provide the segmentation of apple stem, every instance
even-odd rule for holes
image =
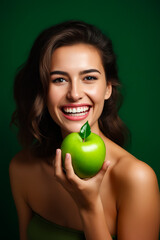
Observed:
[[[83,138],[83,142],[85,142],[85,138]]]

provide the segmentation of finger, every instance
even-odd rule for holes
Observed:
[[[104,161],[104,162],[101,169],[102,170],[106,171],[108,168],[110,164],[110,161],[106,160],[108,161]]]
[[[54,175],[57,180],[61,180],[64,179],[64,175],[62,167],[61,153],[61,149],[57,149],[56,152],[56,154],[54,164]]]
[[[68,180],[76,185],[77,185],[77,184],[79,180],[78,176],[76,175],[73,168],[72,163],[71,155],[68,153],[67,152],[65,159],[65,166],[66,176]]]
[[[67,178],[69,179],[74,175],[74,171],[72,165],[72,163],[71,156],[68,152],[65,157],[65,169]]]

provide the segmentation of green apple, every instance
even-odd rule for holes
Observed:
[[[65,158],[66,153],[70,153],[72,158],[72,163],[75,174],[76,174],[81,178],[89,178],[95,175],[101,168],[105,159],[106,151],[105,145],[101,137],[95,133],[91,133],[90,127],[87,121],[82,127],[79,133],[78,132],[74,132],[70,134],[65,138],[64,139],[61,146],[62,154],[62,164],[64,168],[64,164]]]

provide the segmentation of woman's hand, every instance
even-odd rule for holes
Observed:
[[[61,153],[61,149],[57,149],[54,164],[54,175],[56,179],[70,194],[76,203],[79,209],[91,209],[94,205],[96,201],[99,201],[100,197],[100,188],[103,178],[110,163],[109,161],[105,161],[102,166],[101,170],[93,177],[88,179],[80,179],[74,172],[72,165],[71,155],[70,154],[66,154],[65,163],[65,174],[62,167]]]

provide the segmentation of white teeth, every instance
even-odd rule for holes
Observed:
[[[87,112],[83,112],[85,113],[80,113],[68,114],[71,116],[82,116],[87,114]]]
[[[75,117],[76,115],[76,113],[83,113],[89,110],[89,107],[87,106],[83,107],[81,107],[73,108],[65,107],[63,108],[64,112],[74,114]]]

